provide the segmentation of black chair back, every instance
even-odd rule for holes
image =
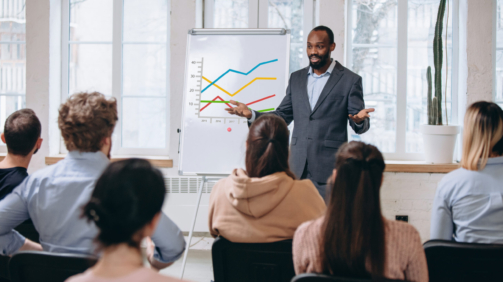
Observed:
[[[236,281],[245,282],[276,282],[280,281],[289,282],[295,275],[292,254],[292,240],[288,240],[271,243],[233,243],[222,237],[218,237],[214,242],[212,246],[212,255],[214,275],[215,282],[232,282]]]
[[[10,277],[12,282],[31,282],[40,281],[63,282],[68,278],[72,276],[83,272],[96,263],[97,259],[92,256],[72,254],[61,254],[45,252],[29,251],[25,252],[20,252],[11,257],[9,264]]]
[[[484,244],[462,243],[440,240],[430,240],[423,245],[425,251],[428,267],[430,282],[443,281],[443,282],[454,281],[482,281],[486,282],[497,281],[503,281],[503,245],[497,244]]]
[[[292,282],[369,282],[374,281],[371,279],[357,278],[339,277],[313,273],[304,273],[306,274],[301,274],[294,277],[291,281]],[[407,281],[400,280],[384,279],[380,279],[379,282],[405,282]]]

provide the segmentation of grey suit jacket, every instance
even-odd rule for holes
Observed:
[[[289,125],[294,119],[295,123],[291,141],[290,167],[299,179],[304,171],[306,160],[309,165],[309,170],[314,180],[320,183],[326,183],[333,170],[335,162],[335,155],[339,147],[348,140],[347,125],[348,119],[351,127],[359,134],[366,132],[370,127],[369,119],[365,120],[363,126],[358,126],[349,118],[347,114],[356,114],[365,108],[363,97],[361,77],[346,68],[337,62],[313,110],[311,109],[308,97],[307,85],[309,66],[291,74],[285,97],[281,103],[275,111],[266,113],[255,112],[256,118],[264,114],[275,114],[283,118]]]

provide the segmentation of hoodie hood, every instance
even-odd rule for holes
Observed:
[[[252,178],[248,177],[245,171],[241,169],[235,169],[228,179],[229,183],[224,188],[228,200],[234,208],[243,213],[256,218],[262,217],[270,212],[279,205],[290,191],[294,184],[294,180],[284,172],[280,172],[260,178]]]

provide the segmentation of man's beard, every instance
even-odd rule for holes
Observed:
[[[309,59],[310,65],[310,67],[314,69],[319,69],[325,65],[330,58],[328,51],[323,57],[321,57],[316,55],[312,55],[308,58],[315,57],[319,59],[320,60],[316,63],[314,63],[310,60]]]

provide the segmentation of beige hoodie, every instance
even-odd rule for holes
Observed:
[[[213,188],[210,196],[209,215],[209,227],[212,237],[221,236],[233,242],[273,242],[292,238],[298,226],[302,223],[322,216],[326,208],[324,201],[310,180],[294,180],[285,173],[280,172],[261,178],[249,178],[243,169],[235,169],[230,176],[217,182]]]

